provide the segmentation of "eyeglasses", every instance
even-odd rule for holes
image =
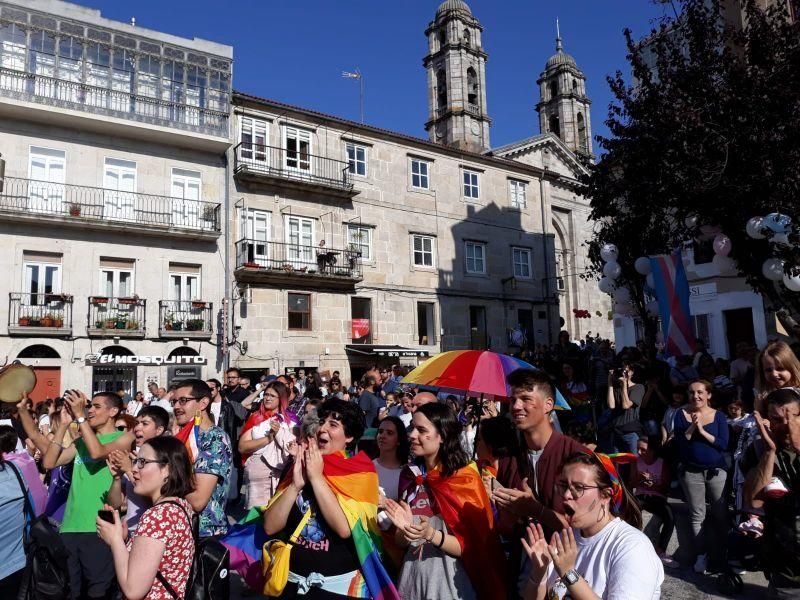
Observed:
[[[188,402],[193,401],[198,401],[203,398],[191,397],[182,397],[178,398],[175,398],[168,400],[173,407],[177,405],[183,406],[187,404]]]
[[[125,431],[127,430],[127,426],[123,425],[118,425],[120,426],[116,426],[116,430],[119,431]]]
[[[131,461],[133,466],[139,470],[143,469],[145,465],[150,463],[163,464],[167,464],[163,461],[155,460],[154,459],[136,458]]]
[[[554,489],[557,496],[563,496],[566,491],[569,490],[571,495],[574,499],[580,499],[584,494],[587,489],[603,489],[603,486],[589,486],[581,484],[569,484],[566,482],[555,482]]]

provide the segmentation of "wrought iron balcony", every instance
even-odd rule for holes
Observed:
[[[358,192],[353,185],[352,175],[346,161],[310,154],[301,150],[293,150],[245,142],[241,142],[235,147],[234,174],[241,179],[246,179],[258,182],[269,181],[280,186],[304,189],[315,189],[326,194],[346,198],[354,197]]]
[[[55,293],[9,293],[8,330],[10,335],[61,337],[66,337],[72,335],[72,317],[73,297],[67,294]]]
[[[220,203],[120,191],[93,187],[56,183],[11,177],[6,177],[0,197],[0,215],[13,215],[15,221],[21,218],[56,220],[61,224],[74,226],[133,227],[136,231],[148,234],[185,231],[218,237],[220,230]]]
[[[135,296],[131,297],[117,297],[91,296],[89,300],[88,325],[87,332],[90,337],[110,337],[143,338],[145,334],[146,301]]]
[[[360,251],[356,250],[346,250],[315,246],[247,239],[241,239],[236,244],[236,276],[239,281],[257,283],[278,283],[298,285],[302,282],[322,287],[352,288],[354,284],[362,279]]]
[[[227,137],[229,117],[227,110],[216,110],[137,94],[127,91],[95,86],[2,67],[0,71],[0,96],[17,100],[28,101],[62,108],[83,110],[97,114],[128,119],[143,123],[175,128],[218,137]]]
[[[178,338],[207,339],[211,337],[213,330],[213,308],[212,303],[201,301],[171,301],[161,300],[159,304],[159,336],[163,338]]]

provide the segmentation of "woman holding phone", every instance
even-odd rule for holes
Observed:
[[[150,499],[153,505],[142,514],[136,532],[129,539],[127,527],[118,512],[107,505],[99,512],[96,522],[98,535],[111,549],[117,580],[123,596],[129,600],[170,600],[184,597],[195,548],[191,525],[192,507],[185,498],[195,487],[192,466],[186,447],[175,437],[156,437],[143,444],[133,464],[134,491],[139,495]]]
[[[277,489],[282,471],[290,456],[290,444],[296,440],[293,431],[295,423],[294,417],[288,412],[289,390],[285,384],[278,380],[268,383],[264,388],[264,396],[256,412],[250,415],[242,430],[238,445],[244,465],[247,509],[267,505]]]

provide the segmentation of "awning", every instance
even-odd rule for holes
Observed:
[[[363,356],[390,357],[404,358],[413,357],[428,357],[430,353],[426,350],[422,350],[392,345],[349,344],[345,346],[346,352]]]

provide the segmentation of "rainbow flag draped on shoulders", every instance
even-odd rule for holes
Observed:
[[[343,451],[323,456],[323,476],[335,495],[347,519],[361,568],[365,589],[369,596],[376,600],[399,600],[399,595],[381,560],[382,546],[380,531],[377,525],[378,479],[373,463],[363,451],[349,458]],[[266,509],[279,498],[291,481],[292,470],[288,467],[285,474],[268,506],[254,509],[220,541],[231,551],[231,567],[242,575],[250,586],[257,590],[264,589],[260,563],[263,545],[268,539],[261,524],[261,518]]]
[[[201,417],[199,411],[191,422],[190,421],[181,428],[175,436],[178,439],[186,446],[190,460],[193,464],[199,455],[198,446],[198,442],[201,431],[200,429]]]

